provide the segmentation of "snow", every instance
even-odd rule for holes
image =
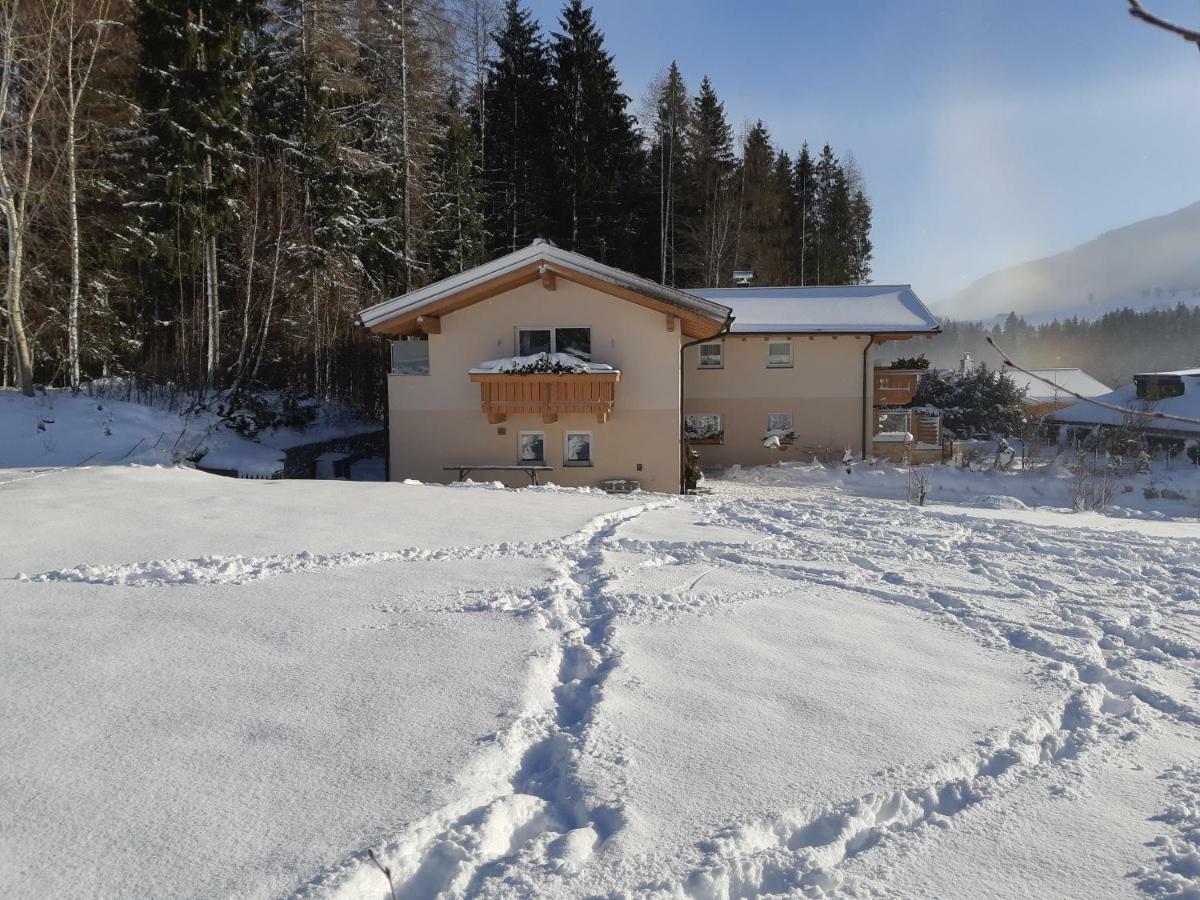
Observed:
[[[205,468],[234,470],[246,475],[268,476],[281,470],[286,448],[376,430],[381,426],[358,418],[344,409],[324,408],[316,423],[302,430],[282,428],[263,431],[253,441],[224,425],[215,412],[216,400],[209,404],[210,408],[185,412],[169,409],[165,403],[150,404],[120,399],[126,394],[124,384],[98,385],[95,395],[54,388],[29,399],[15,390],[0,389],[0,467],[56,467],[89,464],[176,464],[205,450],[201,463]]]
[[[1149,404],[1137,398],[1137,388],[1135,384],[1130,384],[1096,397],[1098,401],[1134,411],[1134,418],[1139,411],[1152,411],[1194,419],[1198,422],[1185,422],[1147,419],[1147,427],[1175,432],[1200,433],[1200,370],[1181,370],[1177,372],[1161,374],[1178,374],[1183,376],[1184,392],[1181,396],[1165,398]],[[1057,422],[1118,425],[1125,422],[1127,414],[1111,409],[1107,409],[1085,401],[1081,401],[1054,413],[1052,419]]]
[[[611,373],[619,371],[610,365],[583,360],[570,354],[560,352],[550,353],[543,352],[524,356],[506,357],[482,362],[477,366],[470,370],[470,374],[490,374],[518,372],[532,366],[539,365],[560,366],[573,372],[584,373]]]
[[[0,881],[13,896],[190,896],[387,898],[388,884],[366,851],[392,869],[397,897],[1126,896],[1197,892],[1200,629],[1200,525],[1182,500],[1128,508],[1126,517],[1074,514],[1003,498],[1040,498],[1056,477],[931,469],[931,507],[902,503],[905,470],[855,466],[850,473],[789,465],[711,477],[701,498],[534,488],[226,479],[182,468],[115,466],[0,470],[0,503],[10,523],[0,559]]]
[[[757,333],[862,333],[866,332],[931,333],[940,330],[937,321],[909,285],[856,285],[852,286],[718,288],[709,289],[689,289],[690,294],[732,307],[735,319],[730,331]]]
[[[1110,392],[1111,389],[1079,368],[1058,368],[1030,369],[1029,374],[1009,367],[1004,373],[1019,387],[1026,390],[1025,400],[1029,403],[1070,401],[1074,399],[1067,391],[1087,397],[1097,397]]]

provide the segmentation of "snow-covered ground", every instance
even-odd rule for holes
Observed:
[[[220,401],[214,398],[203,408],[187,409],[183,399],[172,409],[166,399],[154,404],[127,399],[127,385],[117,382],[97,382],[78,394],[65,389],[49,389],[30,399],[11,389],[0,390],[0,467],[54,467],[132,463],[171,465],[199,455],[207,468],[238,470],[245,474],[267,476],[281,469],[286,448],[379,429],[380,424],[362,420],[348,410],[329,404],[318,409],[316,422],[303,429],[281,428],[262,430],[251,440],[225,425],[215,411]]]
[[[203,896],[387,898],[389,885],[367,851],[391,869],[397,897],[652,896],[1127,897],[1200,893],[1200,525],[1163,518],[1115,518],[1032,509],[914,506],[829,483],[771,483],[772,476],[712,482],[713,494],[691,498],[473,486],[236,481],[178,468],[116,467],[0,471],[0,623],[0,881],[7,896]]]

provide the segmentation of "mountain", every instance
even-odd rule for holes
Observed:
[[[1012,311],[1038,320],[1075,315],[1093,319],[1112,309],[1128,306],[1139,308],[1171,306],[1180,301],[1193,304],[1200,300],[1200,202],[1165,215],[1151,218],[1111,231],[1072,250],[991,273],[949,298],[943,306],[954,316],[986,319]]]

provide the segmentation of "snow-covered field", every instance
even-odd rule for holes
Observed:
[[[4,896],[196,896],[387,898],[389,885],[367,850],[391,870],[397,896],[628,896],[1123,897],[1200,894],[1200,524],[1168,518],[1113,518],[1033,509],[914,506],[825,483],[772,483],[769,477],[713,482],[713,494],[694,498],[476,486],[236,481],[181,469],[113,467],[0,471],[0,883]]]

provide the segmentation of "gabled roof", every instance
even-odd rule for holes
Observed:
[[[1200,377],[1200,368],[1190,368],[1170,371],[1139,373],[1135,374],[1134,378],[1150,378],[1165,375],[1169,376],[1192,377]]]
[[[1019,388],[1026,388],[1026,401],[1032,403],[1062,401],[1074,401],[1076,398],[1065,392],[1069,391],[1088,397],[1096,397],[1109,393],[1112,389],[1078,368],[1046,368],[1029,370],[1036,378],[1015,369],[1006,370],[1005,374],[1009,376]],[[1039,378],[1052,382],[1052,386]],[[1064,389],[1056,391],[1055,386]]]
[[[539,279],[547,272],[644,306],[677,316],[683,333],[691,337],[709,337],[720,331],[731,313],[728,306],[632,274],[598,262],[580,254],[564,250],[540,239],[526,247],[471,269],[361,311],[358,319],[372,331],[401,335],[419,332],[418,316],[437,317]]]
[[[858,333],[907,335],[940,332],[940,325],[909,285],[855,285],[849,286],[716,288],[689,289],[689,294],[732,307],[735,318],[731,331],[735,333]]]
[[[1185,394],[1150,402],[1137,399],[1137,385],[1129,384],[1094,399],[1120,408],[1131,410],[1135,420],[1139,412],[1153,411],[1200,420],[1200,385],[1185,381]],[[1050,418],[1056,422],[1089,425],[1101,424],[1118,425],[1125,422],[1129,416],[1116,410],[1097,406],[1085,399],[1055,413]],[[1152,430],[1200,435],[1200,424],[1179,421],[1146,419],[1145,426]],[[1171,373],[1152,373],[1157,374],[1176,374],[1200,376],[1200,371],[1195,369]]]

